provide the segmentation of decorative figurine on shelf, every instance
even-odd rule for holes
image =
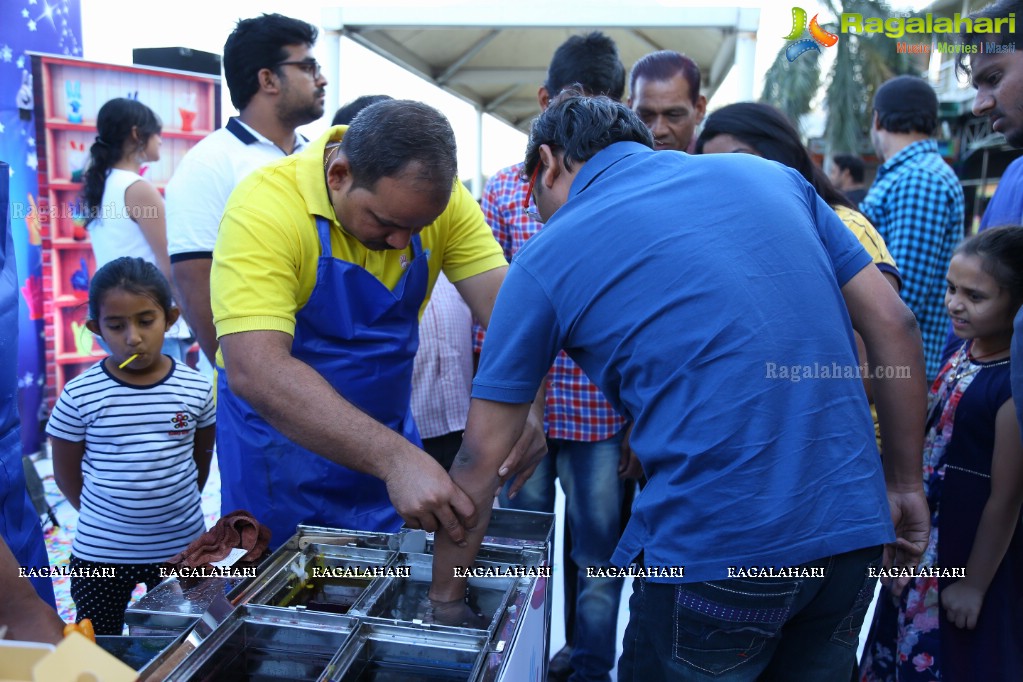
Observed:
[[[34,105],[33,86],[32,74],[26,70],[22,70],[22,83],[16,94],[16,104],[19,114],[21,120],[27,121],[32,119]]]
[[[87,160],[86,146],[82,141],[69,140],[69,146],[71,151],[68,154],[67,159],[71,182],[81,182],[83,170]]]
[[[81,323],[72,320],[70,324],[77,355],[82,356],[89,356],[93,354],[95,350],[95,340],[94,336],[88,329],[85,323]]]
[[[81,85],[80,81],[65,81],[65,88],[67,99],[67,114],[68,122],[73,123],[82,123],[83,119],[81,111],[82,106],[81,99]]]
[[[181,130],[184,132],[191,132],[194,128],[194,123],[198,113],[196,101],[197,99],[195,92],[190,92],[181,97],[179,104],[178,111],[181,118]]]
[[[69,279],[72,288],[76,296],[87,297],[88,293],[90,280],[86,258],[82,257],[80,260],[80,268],[72,273]]]
[[[71,209],[72,229],[72,238],[77,241],[84,241],[87,237],[86,225],[87,221],[87,210],[83,201],[80,196],[72,203],[68,205]]]

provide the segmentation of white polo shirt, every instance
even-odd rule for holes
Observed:
[[[165,190],[168,249],[172,263],[197,258],[211,258],[222,214],[228,199],[235,186],[251,172],[286,155],[284,151],[273,142],[242,122],[236,117],[232,117],[226,126],[213,132],[190,149],[176,169]],[[301,151],[309,142],[303,135],[296,135],[295,152]]]

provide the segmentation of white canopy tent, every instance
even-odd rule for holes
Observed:
[[[337,91],[345,76],[340,60],[340,38],[347,37],[474,106],[476,112],[477,156],[473,187],[478,194],[481,184],[482,116],[487,113],[525,132],[538,110],[536,91],[546,78],[546,69],[553,52],[570,35],[599,29],[614,39],[627,69],[645,53],[668,48],[689,55],[701,68],[703,93],[710,99],[734,65],[737,69],[739,99],[752,99],[756,33],[759,22],[759,9],[730,7],[692,7],[639,2],[585,5],[530,1],[513,3],[415,3],[379,1],[368,4],[349,2],[323,9],[321,43],[327,50],[328,102],[338,102]]]

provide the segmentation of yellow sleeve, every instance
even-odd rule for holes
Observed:
[[[495,238],[478,204],[461,182],[456,180],[451,200],[438,221],[444,229],[439,232],[447,237],[443,245],[443,258],[438,260],[437,267],[442,268],[449,281],[453,283],[490,270],[508,265],[502,250]],[[431,273],[434,280],[437,273]]]
[[[213,258],[211,277],[211,303],[218,338],[228,334],[260,330],[280,331],[294,336],[296,313],[308,299],[315,281],[315,265],[319,249],[316,230],[296,190],[288,191],[288,183],[272,175],[254,174],[241,183],[231,195],[221,222]]]
[[[897,265],[893,257],[890,253],[883,239],[876,229],[864,215],[859,212],[843,206],[835,206],[834,210],[843,222],[853,233],[871,257],[876,265],[888,265],[897,272]]]

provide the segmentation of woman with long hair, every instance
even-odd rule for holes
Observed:
[[[158,162],[160,155],[162,126],[159,117],[147,106],[133,99],[117,98],[105,103],[98,112],[96,125],[98,133],[90,149],[88,163],[83,175],[82,197],[97,269],[120,256],[139,257],[154,264],[170,282],[171,275],[167,244],[164,200],[158,190],[140,174],[142,164]],[[164,352],[182,362],[190,344],[188,327],[180,320],[166,335]]]

